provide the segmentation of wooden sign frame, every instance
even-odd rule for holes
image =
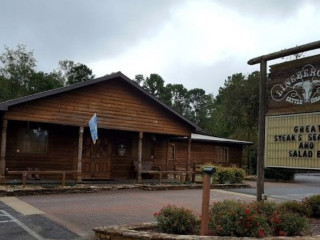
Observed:
[[[257,176],[257,201],[261,201],[263,199],[264,191],[264,160],[265,138],[265,123],[267,95],[266,92],[267,67],[267,61],[288,56],[291,55],[320,48],[320,41],[314,42],[280,51],[265,55],[260,56],[252,59],[248,61],[248,65],[252,65],[260,63],[260,84],[259,91],[260,89],[259,106],[259,111],[258,134],[258,143]]]

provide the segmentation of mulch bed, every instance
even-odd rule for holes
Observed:
[[[310,229],[311,235],[320,235],[320,219],[311,219],[310,225]]]

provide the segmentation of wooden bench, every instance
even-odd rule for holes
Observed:
[[[149,171],[158,171],[162,169],[158,166],[154,166],[154,163],[151,161],[142,161],[141,164],[141,174],[149,174]],[[138,161],[133,161],[133,168],[134,174],[136,177],[136,175],[138,171]]]
[[[187,170],[177,171],[172,170],[166,171],[167,170],[163,171],[147,171],[146,173],[155,175],[159,175],[158,181],[159,179],[159,184],[161,184],[162,180],[162,175],[165,174],[170,174],[179,175],[180,177],[180,182],[183,183],[184,177],[182,176],[189,174],[193,174],[193,171],[185,171]]]
[[[77,171],[67,171],[49,170],[42,171],[38,170],[28,170],[24,171],[7,171],[7,174],[10,175],[21,175],[22,177],[22,179],[23,189],[27,183],[28,176],[33,175],[31,174],[44,175],[61,175],[61,184],[64,188],[66,181],[66,174],[74,175],[75,174],[79,174],[79,172]]]
[[[141,174],[147,174],[154,175],[158,175],[158,179],[160,184],[161,184],[163,177],[163,175],[172,174],[176,177],[176,175],[179,175],[180,179],[181,184],[182,183],[184,179],[183,176],[189,174],[193,174],[193,171],[187,171],[184,169],[179,169],[177,168],[173,170],[161,170],[161,168],[153,165],[153,162],[149,161],[142,161],[141,163],[142,167]],[[133,162],[134,170],[137,174],[138,168],[138,161],[135,161]]]
[[[196,180],[196,175],[202,175],[202,173],[200,169],[203,164],[198,164],[197,162],[193,162],[192,167],[193,171],[192,178],[192,182],[194,182],[195,184]]]

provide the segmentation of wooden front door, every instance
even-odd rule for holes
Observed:
[[[110,145],[108,139],[104,137],[99,137],[95,144],[93,142],[91,138],[90,134],[85,134],[83,141],[83,148],[82,171],[82,176],[85,180],[87,178],[95,179],[107,179],[111,178],[111,174],[110,169],[111,169],[110,162]]]
[[[176,167],[176,153],[175,144],[169,143],[168,142],[167,153],[167,170],[177,170],[175,169]]]

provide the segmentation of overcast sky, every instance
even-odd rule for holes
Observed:
[[[34,51],[34,55],[38,61],[37,70],[49,72],[57,68],[59,60],[67,59],[83,63],[90,67],[97,77],[113,72],[120,71],[131,78],[138,74],[148,76],[152,73],[157,73],[163,77],[166,83],[180,83],[189,89],[194,88],[202,88],[215,96],[227,77],[239,72],[248,74],[258,69],[258,65],[254,66],[247,65],[247,60],[261,55],[307,43],[320,40],[320,1],[314,0],[171,0],[42,0],[0,0],[0,52],[4,51],[4,45],[14,49],[19,43],[26,44],[28,49]]]

